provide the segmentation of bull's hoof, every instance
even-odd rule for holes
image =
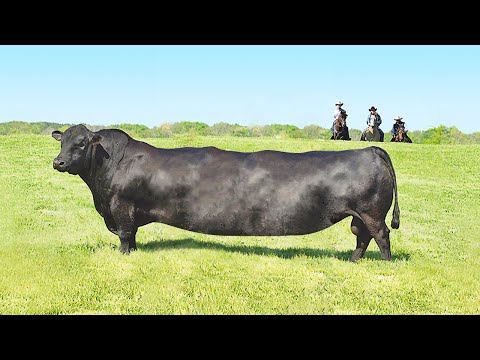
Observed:
[[[388,252],[382,253],[381,254],[381,258],[386,261],[391,261],[391,254],[389,250]]]
[[[124,245],[123,243],[120,247],[120,252],[125,255],[127,255],[131,252],[130,251],[128,244]]]

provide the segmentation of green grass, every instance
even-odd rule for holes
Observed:
[[[156,223],[140,228],[137,236],[138,250],[125,257],[120,254],[118,237],[110,233],[94,207],[90,191],[79,177],[53,171],[52,160],[59,154],[59,143],[48,136],[34,135],[0,136],[0,314],[480,314],[480,186],[479,145],[435,145],[376,143],[390,153],[397,175],[401,216],[400,229],[391,231],[392,262],[381,261],[378,246],[372,241],[364,258],[355,264],[348,262],[356,243],[349,229],[350,217],[323,231],[305,236],[273,237],[227,237],[198,234]],[[213,145],[223,149],[246,151],[271,149],[294,152],[359,148],[371,145],[361,142],[235,138],[213,138],[186,136],[172,139],[146,139],[150,144],[161,147],[200,146]],[[391,209],[386,222],[391,221]]]

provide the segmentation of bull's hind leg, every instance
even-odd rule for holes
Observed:
[[[138,227],[135,225],[133,217],[133,205],[127,201],[123,200],[118,197],[113,197],[110,206],[111,213],[116,225],[117,231],[116,232],[120,239],[121,244],[120,247],[120,252],[124,254],[129,254],[130,250],[136,250],[136,242],[135,238]]]
[[[372,238],[372,237],[362,220],[354,215],[351,225],[351,230],[353,234],[357,236],[357,245],[349,261],[355,262],[364,256],[366,250]]]
[[[138,227],[134,226],[133,229],[133,231],[129,239],[129,250],[137,250],[136,237],[136,233],[138,229]]]
[[[389,235],[390,231],[387,226],[384,220],[377,220],[367,215],[361,215],[368,230],[375,240],[380,250],[381,255],[382,259],[387,260],[391,260],[391,252]]]

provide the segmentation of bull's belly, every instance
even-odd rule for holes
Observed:
[[[332,225],[348,215],[344,213],[348,206],[348,197],[335,193],[334,197],[329,186],[313,185],[309,182],[303,183],[284,180],[284,182],[259,186],[247,186],[233,185],[225,186],[221,184],[204,184],[202,189],[184,191],[180,188],[165,192],[155,198],[142,201],[148,209],[148,217],[160,222],[179,228],[200,233],[219,235],[267,236],[298,235],[308,234],[320,231]]]
[[[332,225],[332,222],[317,223],[317,226],[313,227],[274,227],[252,228],[247,227],[225,228],[222,226],[216,226],[212,223],[212,227],[196,226],[185,227],[180,224],[176,225],[171,225],[179,228],[199,233],[214,235],[233,236],[276,236],[299,235],[305,235],[314,233],[324,229]]]
[[[165,216],[165,211],[161,215],[158,211],[151,214],[151,218],[155,221],[159,222],[182,229],[199,233],[215,235],[240,236],[271,236],[304,235],[314,233],[325,229],[346,217],[349,214],[310,212],[286,214],[273,214],[269,212],[250,211],[242,212],[225,212],[213,214],[181,213],[173,213],[169,216]]]

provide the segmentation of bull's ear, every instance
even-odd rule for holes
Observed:
[[[93,145],[99,144],[100,142],[103,138],[102,136],[98,134],[95,134],[91,137],[90,142]]]
[[[58,130],[56,130],[52,132],[52,137],[58,141],[61,141],[62,135],[64,133]]]

